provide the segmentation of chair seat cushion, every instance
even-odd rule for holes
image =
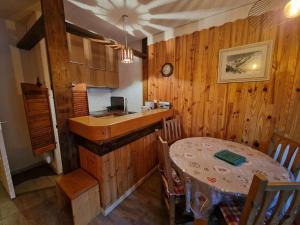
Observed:
[[[219,207],[221,212],[224,219],[228,225],[238,225],[239,223],[242,212],[242,206],[236,202],[232,201],[230,202],[224,202],[219,204]]]
[[[169,190],[167,179],[164,173],[162,173],[163,183],[165,189],[168,195],[172,194],[178,196],[185,196],[184,185],[175,169],[173,167],[172,169],[172,179],[174,187],[174,192],[176,193],[170,193]]]

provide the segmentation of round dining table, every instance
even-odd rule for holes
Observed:
[[[287,181],[293,180],[293,176],[287,169],[283,167],[276,161],[267,155],[246,145],[225,140],[208,137],[195,137],[179,140],[170,146],[170,156],[171,160],[176,167],[183,172],[184,175],[192,179],[192,193],[199,193],[207,199],[206,206],[206,211],[229,197],[240,197],[245,198],[248,194],[254,174],[259,172],[266,176],[270,182]],[[222,151],[223,150],[227,150],[245,157],[247,161],[239,166],[235,166],[215,157],[215,153]]]

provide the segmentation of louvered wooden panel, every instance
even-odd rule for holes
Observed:
[[[85,116],[89,115],[88,98],[87,93],[87,89],[86,84],[85,84],[81,83],[83,84],[79,84],[75,85],[72,89],[73,99],[73,116],[76,117]]]
[[[52,122],[51,114],[48,95],[48,89],[43,87],[39,87],[33,84],[23,83],[21,84],[22,90],[27,122],[30,136],[31,140],[31,144],[33,152],[38,155],[55,149],[55,141]]]

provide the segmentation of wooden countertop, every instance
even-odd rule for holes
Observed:
[[[156,109],[150,111],[138,113],[130,114],[122,116],[108,116],[102,117],[86,116],[73,118],[69,119],[69,127],[71,131],[83,137],[93,141],[100,141],[107,140],[127,134],[132,131],[137,130],[143,128],[160,121],[164,118],[173,117],[173,109]]]

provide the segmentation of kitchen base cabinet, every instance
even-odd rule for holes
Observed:
[[[131,189],[151,171],[158,164],[157,154],[156,133],[152,133],[121,147],[102,156],[100,156],[81,146],[79,147],[80,151],[80,164],[82,169],[83,169],[98,180],[100,187],[100,198],[101,206],[104,212],[108,209],[122,197],[127,191]]]

